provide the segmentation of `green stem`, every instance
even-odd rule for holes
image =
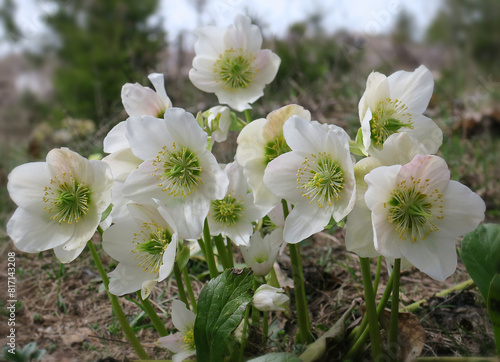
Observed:
[[[390,327],[388,339],[388,350],[389,356],[392,361],[397,361],[398,349],[398,343],[397,339],[398,335],[399,304],[399,295],[400,267],[401,259],[397,258],[394,263],[392,274],[394,274],[392,295],[391,310]]]
[[[233,249],[233,245],[231,239],[228,237],[226,237],[227,241],[227,247],[226,245],[227,251],[228,260],[230,264],[231,269],[232,268],[234,268],[234,264]]]
[[[191,303],[193,312],[196,314],[197,312],[197,302],[194,293],[192,289],[191,283],[187,267],[185,267],[182,271],[187,291],[188,291],[189,299]]]
[[[207,218],[205,220],[203,234],[204,239],[205,253],[206,259],[208,266],[211,280],[217,277],[219,273],[216,266],[215,259],[213,252],[213,247],[212,245],[210,231]]]
[[[91,240],[89,240],[87,244],[100,275],[112,305],[113,310],[117,318],[126,337],[127,338],[137,354],[141,359],[149,359],[148,355],[143,348],[129,324],[123,311],[120,305],[118,298],[114,295],[109,292],[109,279],[102,264],[98,254]],[[102,236],[102,230],[99,226],[99,231]]]
[[[262,339],[262,343],[264,351],[266,349],[268,334],[269,317],[269,313],[268,311],[264,311],[263,314],[263,320]],[[266,280],[264,276],[263,279],[263,283],[266,284]]]
[[[244,321],[241,340],[240,352],[239,356],[238,361],[242,362],[243,361],[244,351],[247,341],[247,336],[248,322],[250,310],[251,309],[250,305],[247,305],[244,317]]]
[[[148,298],[144,299],[142,299],[141,292],[137,290],[137,295],[139,299],[139,300],[142,304],[144,310],[145,310],[153,324],[155,328],[161,337],[168,335],[168,333],[163,323],[160,319],[150,302]]]
[[[223,238],[221,234],[215,236],[214,239],[217,250],[219,254],[219,259],[224,269],[226,269],[231,268],[231,264],[228,260],[227,251],[226,245],[224,243]]]
[[[382,256],[380,256],[377,258],[377,262],[376,273],[374,283],[374,293],[376,297],[377,293],[377,292],[380,279],[381,269],[382,260]]]
[[[296,302],[298,324],[299,328],[298,339],[301,343],[309,344],[314,340],[310,330],[310,324],[308,312],[307,301],[305,291],[302,262],[299,248],[297,244],[289,244],[290,255],[292,264],[292,272],[294,284],[294,290]],[[287,202],[283,198],[282,203],[283,210],[285,221],[289,213]]]
[[[269,285],[270,285],[276,288],[280,288],[281,287],[277,277],[276,273],[274,269],[274,267],[272,267],[268,275],[269,275],[269,282],[268,280]]]
[[[187,309],[190,309],[188,301],[184,287],[181,272],[177,262],[174,263],[174,267],[173,269],[178,289],[180,300],[185,303]]]
[[[260,312],[252,303],[252,312],[251,316],[252,322],[252,326],[254,326],[254,327],[258,325],[260,321]],[[254,277],[253,284],[253,290],[255,291],[258,289],[259,285],[258,281],[256,277]]]
[[[371,343],[371,352],[373,361],[377,361],[380,356],[382,356],[381,339],[376,310],[375,301],[375,294],[374,296],[370,267],[371,263],[369,258],[359,257],[360,261],[364,287],[365,296],[366,312],[368,319]]]
[[[245,109],[247,110],[244,110],[244,112],[247,124],[252,122],[253,120],[249,109]]]

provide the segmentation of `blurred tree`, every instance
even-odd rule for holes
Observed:
[[[88,118],[99,124],[103,119],[112,115],[113,111],[112,105],[120,100],[121,86],[127,82],[142,82],[146,75],[157,65],[159,52],[166,48],[165,34],[159,17],[154,25],[151,21],[158,6],[158,0],[102,0],[45,0],[57,6],[57,11],[45,17],[45,21],[57,38],[52,46],[56,51],[61,65],[55,71],[54,79],[55,95],[60,106],[59,114],[79,118]]]

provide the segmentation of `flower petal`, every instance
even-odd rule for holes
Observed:
[[[285,241],[289,243],[298,243],[303,240],[312,235],[323,230],[330,220],[331,216],[325,209],[319,208],[316,204],[300,203],[294,207],[286,219],[283,235]]]
[[[424,112],[428,105],[432,95],[434,86],[434,81],[431,72],[423,65],[422,65],[413,72],[401,71],[396,72],[389,76],[388,79],[390,90],[390,98],[400,100],[407,107],[409,112],[412,113],[420,114]]]
[[[264,183],[270,191],[281,198],[284,198],[292,203],[298,202],[303,200],[301,191],[297,187],[297,182],[296,182],[298,170],[305,158],[294,152],[289,152],[284,154],[283,154],[271,161],[266,167],[264,175]]]

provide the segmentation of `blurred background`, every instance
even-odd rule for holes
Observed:
[[[272,110],[290,103],[300,104],[311,111],[314,119],[342,125],[353,138],[359,125],[357,104],[364,90],[367,75],[374,70],[388,75],[400,69],[412,70],[423,63],[434,73],[435,91],[427,114],[439,124],[445,133],[445,144],[440,152],[447,160],[455,178],[467,184],[484,198],[491,218],[500,218],[499,166],[500,99],[500,3],[495,0],[425,0],[417,2],[386,0],[373,1],[285,0],[276,1],[214,0],[106,0],[1,0],[0,8],[0,214],[5,221],[14,207],[5,190],[8,174],[17,164],[43,159],[50,148],[66,146],[86,156],[102,151],[102,139],[113,126],[126,118],[120,99],[121,86],[128,82],[151,86],[146,76],[152,72],[165,73],[167,92],[175,106],[182,107],[195,114],[218,103],[215,95],[202,93],[192,85],[187,76],[193,56],[193,30],[200,25],[228,26],[238,12],[246,13],[262,28],[265,48],[271,49],[283,59],[276,80],[265,89],[265,96],[254,104],[253,117],[262,117]],[[219,148],[221,162],[231,161],[234,145]]]

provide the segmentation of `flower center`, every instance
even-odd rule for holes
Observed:
[[[138,263],[138,266],[143,268],[144,271],[154,274],[158,272],[163,260],[163,254],[170,242],[172,238],[171,232],[162,228],[157,222],[144,222],[139,233],[134,233],[134,237],[133,241],[136,245],[132,252],[136,255],[135,259]]]
[[[194,330],[192,326],[187,326],[185,331],[183,333],[183,348],[186,350],[195,350],[196,348],[194,337]]]
[[[317,155],[312,154],[310,160],[307,156],[302,163],[303,168],[299,168],[297,174],[297,188],[303,189],[301,196],[307,198],[310,202],[315,201],[321,209],[325,203],[329,206],[332,206],[332,201],[341,199],[340,193],[344,186],[344,181],[343,172],[338,163],[332,160],[328,154],[324,153],[320,153]]]
[[[424,193],[419,190],[428,185],[428,178],[423,184],[421,179],[414,179],[412,176],[409,187],[405,180],[401,181],[392,193],[392,198],[383,206],[389,209],[387,214],[387,218],[390,223],[394,223],[400,239],[405,240],[409,235],[414,243],[419,238],[424,241],[429,234],[440,229],[433,223],[434,217],[441,219],[444,217],[442,202],[443,195],[436,189],[429,195]]]
[[[376,109],[372,114],[372,119],[370,120],[371,134],[371,139],[375,146],[376,147],[380,148],[388,137],[393,134],[398,132],[402,128],[406,128],[413,129],[412,115],[407,112],[407,107],[400,101],[387,98],[383,101],[379,102]]]
[[[165,145],[153,161],[154,171],[153,176],[161,181],[157,186],[162,188],[162,191],[167,191],[169,195],[186,197],[196,190],[198,186],[202,181],[201,174],[202,168],[196,155],[185,146],[178,150],[174,142],[172,146],[173,151],[168,151]]]
[[[91,200],[91,191],[84,183],[80,183],[70,175],[63,173],[61,178],[57,175],[51,179],[49,186],[45,187],[44,192],[43,200],[47,205],[43,209],[50,214],[51,219],[56,220],[60,223],[65,222],[68,224],[79,221],[88,211]]]
[[[244,204],[243,200],[238,200],[230,195],[228,195],[220,200],[215,200],[211,202],[211,209],[213,218],[218,222],[226,226],[230,226],[238,222],[243,213],[244,209]]]
[[[265,150],[266,161],[266,165],[271,161],[276,158],[282,154],[286,153],[291,151],[291,149],[286,142],[283,135],[280,136],[275,138],[266,145]]]
[[[213,70],[216,76],[216,80],[223,82],[228,89],[233,90],[244,89],[251,85],[256,75],[257,70],[255,66],[255,58],[250,54],[245,52],[241,49],[235,49],[231,48],[220,55],[218,60],[215,62]]]

